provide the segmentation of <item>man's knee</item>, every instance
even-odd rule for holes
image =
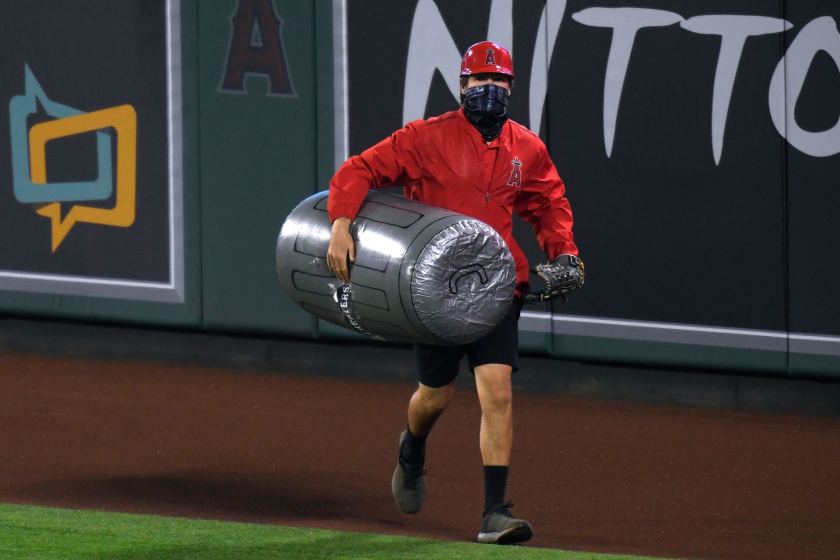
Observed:
[[[502,410],[510,408],[512,401],[512,386],[511,379],[512,367],[503,365],[494,364],[475,368],[477,384],[479,385],[479,394],[483,410]]]
[[[487,403],[491,408],[504,410],[510,408],[512,404],[512,393],[510,385],[504,385],[500,384],[500,385],[492,387],[489,392],[489,402]]]
[[[416,393],[421,405],[430,413],[440,413],[447,407],[452,397],[454,390],[454,382],[441,388],[433,388],[420,384]]]

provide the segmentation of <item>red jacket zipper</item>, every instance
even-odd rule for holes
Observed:
[[[494,149],[495,155],[493,159],[493,165],[491,169],[491,172],[489,181],[485,195],[485,202],[488,203],[489,201],[489,195],[495,173],[495,166],[497,162],[499,153],[499,147],[491,148],[488,146],[488,150]]]

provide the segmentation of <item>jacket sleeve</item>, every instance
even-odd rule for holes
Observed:
[[[331,222],[340,217],[355,218],[361,205],[370,189],[398,185],[405,185],[419,180],[422,173],[421,160],[417,150],[418,126],[416,122],[412,122],[386,139],[356,156],[349,158],[339,169],[330,182],[328,205],[328,210]]]
[[[534,169],[522,171],[524,180],[519,195],[514,203],[514,209],[523,219],[531,224],[543,250],[551,260],[562,254],[578,255],[578,249],[575,244],[572,231],[573,219],[569,203],[565,196],[565,187],[555,168],[544,145],[540,145]]]

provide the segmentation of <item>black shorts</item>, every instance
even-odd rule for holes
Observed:
[[[439,388],[450,384],[457,376],[461,359],[466,354],[471,372],[478,366],[489,364],[499,364],[512,366],[514,372],[518,370],[518,322],[524,301],[516,296],[505,317],[489,334],[469,344],[457,346],[441,346],[421,344],[414,344],[419,378],[419,382],[431,388]]]

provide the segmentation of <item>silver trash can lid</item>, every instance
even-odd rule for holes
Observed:
[[[511,252],[499,234],[484,223],[470,219],[451,225],[433,237],[418,256],[412,273],[411,296],[413,306],[421,322],[435,335],[448,342],[462,344],[474,341],[489,333],[501,320],[507,312],[514,295],[516,283],[516,268]]]

